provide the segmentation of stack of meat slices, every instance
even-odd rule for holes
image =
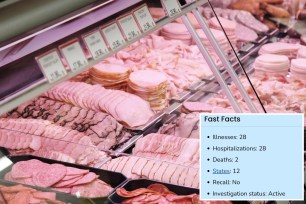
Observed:
[[[226,38],[226,37],[222,31],[214,29],[211,29],[211,31],[214,36],[224,52],[227,53],[229,52],[230,48],[229,44]],[[203,43],[206,47],[210,53],[215,52],[214,49],[210,43],[207,37],[202,29],[198,29],[197,32],[199,36],[202,40]]]
[[[290,59],[296,58],[298,50],[300,49],[301,45],[297,44],[292,44],[280,42],[273,42],[275,43],[270,43],[263,45],[259,51],[259,53],[260,55],[265,54],[272,54],[285,55]]]
[[[32,188],[27,187],[20,185],[10,186],[6,186],[0,185],[0,189],[1,193],[0,198],[0,203],[2,204],[7,203],[14,204],[63,204],[65,203],[58,200],[56,200],[56,193],[54,192],[46,192],[38,191]]]
[[[202,28],[201,27],[199,23],[196,19],[194,15],[191,13],[187,13],[187,17],[188,17],[191,23],[194,27],[194,28],[198,29]],[[181,18],[177,18],[175,21],[181,24],[183,24],[183,22]]]
[[[151,14],[154,19],[159,19],[165,16],[166,16],[166,14],[163,8],[157,7],[150,7],[149,10]]]
[[[291,77],[293,77],[295,79],[299,79],[305,81],[306,81],[306,59],[293,59],[291,62],[290,73]]]
[[[132,72],[130,76],[128,82],[128,91],[136,95],[137,95],[150,103],[152,110],[158,111],[164,109],[167,105],[167,77],[165,74],[158,71],[152,70],[138,70],[140,71]]]
[[[179,40],[183,42],[187,45],[191,45],[192,43],[192,38],[184,24],[176,23],[170,23],[166,25],[161,29],[161,36],[162,36],[167,40]]]
[[[253,65],[257,74],[265,73],[272,74],[278,74],[286,76],[288,73],[290,62],[287,56],[283,55],[265,54],[258,57],[257,57]]]
[[[130,69],[124,66],[117,64],[108,64],[100,63],[98,64],[97,64],[91,69],[89,73],[90,73],[91,80],[93,84],[100,84],[104,87],[109,89],[122,90],[126,91],[127,83],[126,84],[130,71]]]
[[[304,46],[300,48],[297,53],[297,58],[302,58],[306,59],[306,47]]]
[[[237,23],[234,21],[228,20],[224,18],[220,17],[216,18],[217,17],[214,17],[209,20],[209,24],[211,28],[219,30],[223,32],[222,28],[224,28],[225,32],[234,48],[237,49],[237,44],[236,31]],[[219,22],[220,21],[221,23],[221,25],[220,26]],[[218,19],[220,20],[218,21]]]
[[[21,183],[29,185],[42,187],[47,188],[51,188],[57,191],[74,194],[78,194],[79,196],[91,198],[98,197],[103,197],[108,195],[112,192],[113,188],[109,185],[98,178],[99,176],[94,173],[87,170],[84,170],[71,167],[67,167],[61,164],[47,164],[35,159],[30,160],[18,162],[14,164],[10,172],[5,175],[5,180]]]
[[[121,122],[125,126],[134,128],[146,124],[154,114],[152,111],[148,102],[137,96],[120,90],[115,90],[105,89],[99,85],[90,85],[85,83],[77,82],[72,82],[66,81],[56,86],[45,93],[44,92],[44,96],[59,101],[63,101],[88,110],[101,111],[105,112],[114,117],[117,121]]]

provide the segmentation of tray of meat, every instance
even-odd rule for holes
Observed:
[[[32,186],[37,186],[45,188],[49,188],[55,191],[71,194],[81,198],[91,199],[92,201],[97,202],[103,201],[108,195],[112,193],[115,188],[121,185],[126,181],[126,177],[119,173],[93,168],[62,162],[52,160],[28,155],[23,156],[14,156],[9,158],[14,163],[0,172],[0,179],[25,184]]]
[[[138,179],[136,180],[132,180],[128,182],[123,186],[121,188],[117,188],[115,192],[109,196],[109,200],[113,203],[131,203],[135,202],[144,203],[148,202],[161,203],[173,202],[177,199],[184,199],[185,203],[193,203],[192,200],[199,200],[198,193],[199,195],[199,189],[190,188],[159,182],[154,181],[145,179]],[[181,196],[185,194],[184,198]]]
[[[85,199],[80,199],[74,196],[71,196],[67,194],[56,192],[42,188],[36,187],[30,187],[13,182],[4,181],[0,181],[0,203],[26,203],[24,204],[33,203],[46,203],[63,204],[67,203],[80,204],[92,203],[89,200]]]

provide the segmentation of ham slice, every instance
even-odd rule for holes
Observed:
[[[48,121],[29,119],[10,119],[4,118],[0,120],[0,146],[7,148],[19,154],[32,154],[43,157],[58,160],[93,166],[98,162],[100,162],[108,157],[106,153],[101,151],[93,144],[88,136],[75,130],[55,125]],[[18,146],[12,144],[18,144],[20,139],[27,139],[23,146],[19,146],[19,149],[17,149]],[[36,143],[35,148],[33,148],[33,141]],[[38,144],[35,140],[39,140]]]
[[[58,200],[56,200],[56,193],[52,192],[43,192],[27,187],[21,185],[7,186],[0,185],[1,194],[0,199],[3,203],[50,203],[63,204],[65,203]],[[2,200],[2,195],[5,199],[6,201]]]
[[[34,160],[21,161],[13,165],[12,171],[6,174],[5,177],[6,180],[42,187],[49,187],[55,189],[55,190],[73,194],[77,193],[79,196],[91,198],[98,197],[104,197],[110,194],[113,189],[112,187],[98,178],[99,176],[94,173],[79,169],[65,166],[60,164],[49,164],[41,162],[37,160],[33,159]],[[53,194],[38,194],[33,195],[37,199],[41,199],[54,200]],[[80,174],[79,176],[69,180],[62,180],[72,173],[76,173]],[[32,172],[30,177],[26,179],[22,179],[20,178],[26,174],[29,174],[30,170]],[[11,177],[12,174],[17,175],[16,178]],[[15,165],[20,169],[16,171]],[[20,168],[20,163],[22,164],[22,168]],[[1,187],[0,185],[0,190],[2,190]],[[19,189],[20,191],[23,189]]]
[[[65,101],[82,108],[91,110],[96,106],[99,110],[97,111],[102,111],[110,113],[114,117],[128,127],[137,127],[146,124],[153,115],[153,113],[148,103],[139,97],[122,91],[116,90],[107,90],[102,87],[98,85],[93,86],[85,83],[75,82],[64,82],[45,93],[45,97],[46,96],[52,99],[61,101]],[[106,104],[110,102],[106,97],[99,97],[106,94],[106,93],[110,93],[122,95],[126,96],[124,100],[121,103],[111,104],[107,109]],[[93,107],[84,104],[92,104],[88,101],[94,96],[96,99],[96,103],[99,104]],[[114,111],[110,112],[111,107],[116,110],[116,116]],[[71,87],[79,87],[73,90]],[[128,109],[125,107],[129,107]]]
[[[141,157],[151,158],[170,162],[175,163],[186,166],[190,166],[198,168],[199,166],[199,141],[200,140],[196,139],[177,137],[170,135],[165,135],[156,133],[152,133],[142,138],[137,141],[133,150],[133,155]]]

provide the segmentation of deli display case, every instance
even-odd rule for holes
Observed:
[[[260,21],[257,14],[239,8],[238,1],[222,7],[215,1],[202,0],[190,1],[98,0],[76,1],[7,1],[0,2],[0,60],[0,145],[2,153],[0,177],[0,201],[6,202],[21,194],[28,202],[73,203],[98,203],[167,202],[205,203],[209,201],[199,201],[199,116],[200,112],[213,113],[237,113],[304,112],[304,81],[294,77],[288,61],[303,55],[305,48],[288,38],[288,28],[269,21],[269,26]],[[253,201],[214,201],[218,203],[253,203]],[[270,11],[271,5],[265,2],[260,9]],[[296,73],[303,69],[296,59]],[[277,55],[275,62],[264,55]],[[259,203],[274,203],[274,201],[262,201]],[[8,14],[18,12],[16,17]]]

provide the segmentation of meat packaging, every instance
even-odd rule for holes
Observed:
[[[112,90],[106,89],[99,85],[90,85],[85,83],[79,82],[71,82],[67,81],[60,84],[43,94],[52,99],[69,103],[74,105],[88,110],[101,111],[108,113],[112,116],[118,121],[122,123],[128,127],[137,127],[145,124],[153,117],[153,113],[148,102],[137,96],[123,91],[117,90]],[[128,109],[125,107],[129,107]]]
[[[155,111],[159,111],[164,109],[168,104],[167,95],[167,76],[163,73],[159,71],[153,70],[140,70],[132,73],[131,74],[128,80],[128,88],[129,92],[137,95],[150,103],[151,108]]]
[[[162,182],[189,187],[195,188],[199,188],[199,168],[188,167],[164,161],[160,161],[152,159],[138,157],[136,156],[121,156],[114,159],[102,165],[102,169],[118,172],[123,174],[127,177],[132,179],[141,178],[145,178]]]
[[[93,166],[98,163],[108,158],[107,154],[103,151],[99,151],[97,147],[92,143],[90,137],[89,137],[83,133],[63,127],[55,125],[48,121],[36,119],[8,119],[4,118],[0,120],[0,146],[8,149],[13,154],[24,154],[28,153],[39,156],[67,162],[80,164]]]
[[[278,74],[281,74],[285,76],[287,75],[289,70],[290,64],[290,62],[287,56],[283,55],[267,54],[262,54],[256,58],[254,63],[253,66],[255,69],[256,73]]]
[[[109,195],[113,191],[112,187],[103,181],[99,179],[99,176],[94,173],[87,170],[79,169],[71,167],[67,167],[61,164],[48,164],[35,159],[30,160],[17,162],[13,165],[11,171],[6,174],[4,178],[6,180],[25,184],[34,186],[38,186],[46,188],[51,188],[54,190],[66,193],[75,194],[82,197],[94,198],[95,197],[103,197]]]
[[[18,185],[8,186],[0,185],[0,192],[1,190],[0,199],[0,203],[15,204],[39,204],[43,203],[56,204],[64,204],[64,202],[62,202],[56,199],[56,193],[52,192],[44,192],[33,189],[22,185]]]
[[[199,168],[199,157],[200,159],[199,151],[200,147],[199,146],[199,139],[178,137],[171,135],[167,135],[155,133],[152,133],[140,139],[138,139],[132,152],[133,155],[141,157],[157,159],[161,161],[166,161],[186,166],[190,166],[192,167]]]
[[[91,81],[94,84],[101,84],[104,88],[127,91],[126,90],[127,86],[127,80],[129,76],[130,70],[128,67],[122,65],[116,64],[111,64],[99,63],[95,65],[94,65],[92,69],[91,68],[89,72]]]
[[[259,55],[266,54],[273,54],[286,55],[289,59],[296,58],[298,50],[301,48],[301,45],[297,44],[293,44],[280,42],[276,42],[272,43],[269,43],[262,46],[259,51]]]
[[[131,136],[128,130],[127,130],[111,116],[106,113],[102,112],[98,112],[90,110],[86,110],[78,107],[73,106],[69,104],[57,101],[43,97],[39,97],[27,103],[23,104],[16,109],[8,113],[7,116],[9,118],[21,118],[42,119],[47,120],[55,124],[75,130],[82,132],[86,135],[90,137],[93,144],[97,146],[99,150],[107,150],[119,145],[128,140]]]
[[[163,126],[159,129],[158,133],[162,134],[173,135],[178,137],[189,138],[195,138],[199,139],[199,113],[195,113],[198,112],[203,112],[201,111],[195,111],[194,113],[190,113],[186,114],[185,113],[181,113],[179,117],[172,121],[168,124],[163,124]]]
[[[122,202],[124,204],[131,204],[136,202],[145,203],[149,202],[153,202],[157,204],[172,203],[196,204],[206,204],[206,202],[202,201],[199,200],[199,195],[197,194],[185,195],[178,195],[171,191],[165,186],[161,184],[155,183],[157,184],[152,184],[150,185],[146,188],[141,188],[130,191],[125,190],[124,188],[120,188],[116,189],[116,193],[120,196],[125,198],[127,199]]]
[[[306,59],[293,59],[291,62],[290,72],[290,76],[296,79],[299,79],[305,82],[306,80]]]

